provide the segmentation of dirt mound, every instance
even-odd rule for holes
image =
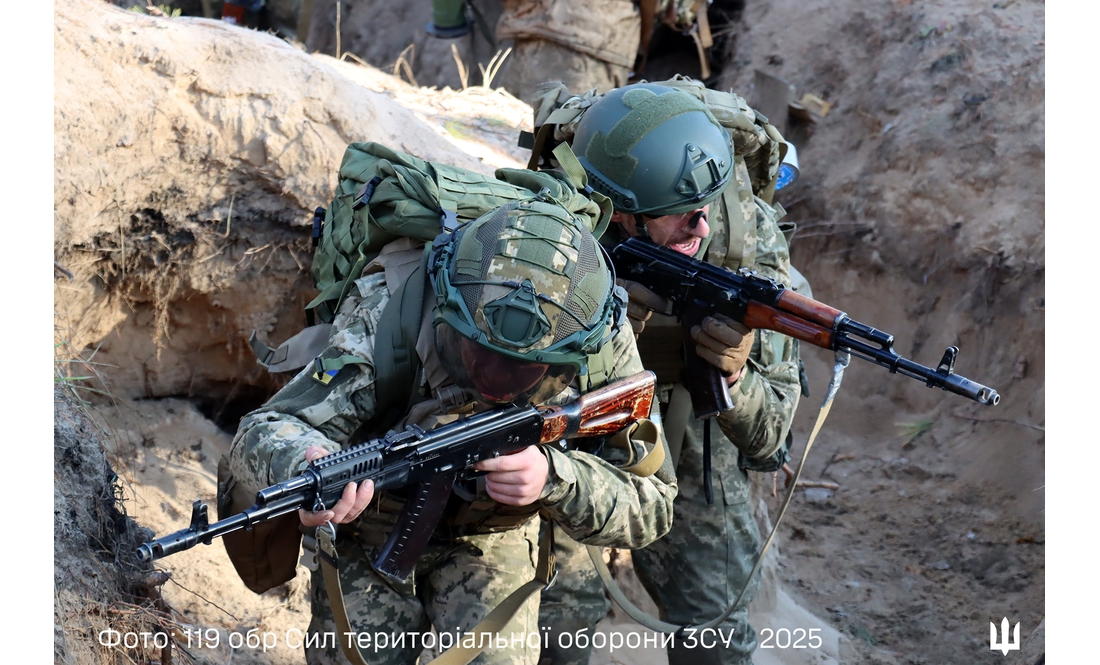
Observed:
[[[518,131],[522,118],[499,119],[515,102],[481,89],[444,99],[428,119],[394,101],[401,93],[358,85],[336,71],[353,66],[311,56],[272,36],[201,18],[161,18],[126,12],[93,0],[66,0],[57,4],[55,67],[55,164],[55,259],[76,278],[57,282],[55,295],[58,335],[73,348],[98,347],[98,361],[118,367],[110,375],[113,392],[141,396],[203,394],[204,398],[231,401],[271,391],[274,382],[254,363],[246,342],[252,330],[280,342],[303,326],[302,308],[310,298],[308,229],[314,207],[328,204],[344,147],[354,141],[376,141],[420,156],[484,172],[520,163],[507,152],[484,140],[476,158],[458,147],[469,143],[467,117]],[[486,105],[484,93],[494,95],[491,112],[469,112]]]
[[[135,554],[139,544],[148,540],[152,534],[121,511],[123,488],[104,455],[100,427],[94,423],[81,403],[66,387],[57,386],[54,393],[54,529],[55,629],[54,662],[78,665],[129,662],[158,658],[170,651],[170,635],[175,623],[160,598],[159,587],[167,578],[139,562]]]

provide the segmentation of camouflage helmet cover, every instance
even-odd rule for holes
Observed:
[[[521,364],[547,367],[546,377],[557,377],[556,389],[549,385],[525,386],[517,395],[533,401],[550,397],[566,386],[577,373],[587,372],[587,356],[598,351],[623,321],[625,297],[615,285],[614,277],[598,243],[581,222],[553,202],[529,200],[502,206],[436,240],[428,268],[436,298],[434,321],[440,358],[448,372],[462,386],[465,373],[477,384],[488,364],[500,371],[501,356],[516,361],[511,366],[529,374],[534,370]]]
[[[719,196],[730,181],[733,170],[733,152],[728,133],[702,102],[686,92],[658,84],[638,83],[613,90],[595,103],[584,113],[577,127],[572,146],[589,177],[589,186],[611,199],[615,209],[622,212],[658,216],[685,212],[703,207]]]

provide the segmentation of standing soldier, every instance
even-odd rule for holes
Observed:
[[[690,333],[700,356],[724,373],[734,408],[716,417],[717,429],[690,414],[690,401],[679,377],[682,332],[678,323],[666,316],[667,302],[637,284],[626,284],[630,299],[628,310],[645,366],[657,373],[663,420],[679,482],[672,529],[666,537],[632,554],[636,573],[657,604],[665,621],[683,626],[714,619],[733,603],[744,584],[750,585],[742,603],[719,628],[734,638],[715,649],[687,648],[679,638],[668,651],[670,665],[750,664],[757,638],[747,619],[747,607],[760,581],[747,579],[760,547],[760,535],[753,516],[747,470],[775,471],[788,459],[788,431],[800,394],[797,341],[772,331],[753,330],[720,316],[708,317]],[[663,85],[645,83],[626,86],[601,97],[588,94],[567,100],[561,107],[583,109],[583,115],[562,113],[556,138],[570,141],[593,189],[610,198],[615,208],[611,226],[600,241],[609,246],[629,236],[644,236],[675,251],[730,268],[749,267],[789,287],[789,248],[776,222],[781,212],[753,194],[754,184],[742,152],[735,151],[725,127],[694,95]],[[544,594],[540,622],[554,631],[590,630],[609,608],[584,550],[558,537],[558,561],[562,571],[557,584]],[[558,649],[554,637],[544,661],[558,665],[587,663],[590,649]],[[729,95],[734,103],[722,119],[752,134],[753,120],[740,98]],[[766,155],[752,155],[754,163],[770,161]],[[667,84],[685,88],[687,82],[678,78]]]
[[[498,80],[507,89],[523,101],[532,103],[536,84],[547,79],[548,73],[563,82],[568,89],[583,92],[591,89],[606,92],[643,76],[651,39],[657,26],[662,25],[693,40],[699,60],[699,78],[711,78],[710,51],[714,44],[707,16],[708,0],[503,0],[504,7],[496,28],[497,40],[513,40],[513,51]]]

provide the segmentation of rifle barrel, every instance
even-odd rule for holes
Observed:
[[[143,562],[150,562],[191,548],[201,543],[209,545],[213,539],[251,526],[257,523],[303,508],[311,495],[305,491],[282,496],[263,505],[257,504],[246,510],[208,526],[205,522],[206,505],[195,501],[191,525],[187,528],[141,545],[138,549],[138,557]]]

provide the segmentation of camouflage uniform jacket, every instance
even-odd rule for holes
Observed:
[[[768,330],[755,330],[754,343],[744,373],[730,388],[734,408],[715,418],[724,433],[747,458],[762,459],[774,455],[786,439],[801,392],[798,341],[788,336]],[[758,198],[752,197],[756,226],[756,249],[753,270],[786,286],[791,286],[789,247],[777,223],[779,215],[776,209]],[[722,265],[720,261],[710,260],[708,262]],[[739,169],[736,173],[740,178],[743,174]]]
[[[300,473],[307,464],[303,453],[313,444],[334,452],[347,444],[361,427],[369,428],[377,418],[374,367],[375,333],[381,314],[391,295],[383,272],[361,276],[336,317],[325,357],[352,355],[361,362],[347,365],[326,385],[313,377],[313,368],[308,366],[264,405],[243,418],[231,446],[230,465],[234,475],[251,493]],[[575,450],[564,452],[543,445],[549,461],[548,480],[538,503],[518,508],[495,503],[482,492],[452,496],[436,538],[513,529],[534,517],[541,510],[576,540],[590,545],[639,548],[664,535],[670,527],[677,484],[670,460],[654,475],[643,478],[623,471],[595,455]],[[436,395],[451,382],[437,361],[427,356],[435,354],[429,304],[434,298],[425,298],[424,318],[416,350],[425,358],[423,374]],[[613,360],[609,381],[625,377],[643,370],[629,326],[625,326],[609,343]],[[389,492],[379,492],[359,521],[360,531],[387,531],[395,521],[403,501]],[[440,407],[420,415],[415,420],[427,428],[448,421]],[[554,401],[566,401],[579,395],[575,384]]]
[[[776,453],[785,442],[800,394],[797,341],[785,335],[767,330],[755,330],[752,351],[741,377],[729,387],[734,408],[718,416],[716,420],[723,433],[746,458],[765,459]],[[750,195],[747,205],[753,212],[756,224],[754,270],[787,286],[790,282],[788,245],[776,222],[777,211],[765,202]],[[613,224],[601,242],[612,245],[623,238],[621,228]],[[705,243],[695,258],[719,265],[725,263],[708,252]],[[642,340],[656,332],[654,323],[662,317],[655,316],[642,332]],[[724,223],[712,205],[713,227]],[[741,171],[734,171],[739,178]]]

